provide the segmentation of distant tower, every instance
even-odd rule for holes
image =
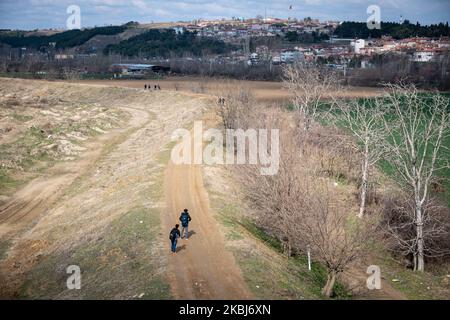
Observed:
[[[401,14],[400,16],[400,24],[403,24],[404,20],[403,16]]]

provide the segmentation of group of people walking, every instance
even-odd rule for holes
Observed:
[[[144,86],[145,91],[146,90],[152,90],[152,85],[150,84],[147,85],[146,83]],[[157,85],[153,85],[153,89],[156,90],[161,90],[161,88],[159,84],[155,84]]]
[[[171,249],[172,253],[176,253],[176,249],[178,240],[179,238],[188,240],[189,233],[188,228],[189,230],[189,224],[192,220],[190,215],[188,209],[184,209],[179,218],[182,228],[181,233],[179,227],[181,226],[177,223],[174,228],[170,231],[169,238],[171,242]]]

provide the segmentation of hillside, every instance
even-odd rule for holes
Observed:
[[[194,32],[185,32],[182,34],[178,34],[172,29],[163,30],[155,29],[151,30],[123,41],[118,44],[107,46],[104,50],[104,54],[113,53],[119,53],[131,57],[141,56],[148,57],[161,57],[168,58],[172,56],[182,57],[187,54],[195,56],[201,56],[209,54],[220,54],[227,53],[233,50],[234,46],[226,44],[222,41],[208,38],[200,37]]]
[[[128,28],[125,26],[114,26],[110,27],[99,27],[91,29],[77,30],[71,30],[51,35],[39,36],[34,35],[26,36],[21,32],[10,32],[0,35],[0,42],[7,44],[15,48],[24,47],[36,49],[49,46],[49,43],[56,43],[55,47],[58,49],[72,48],[84,44],[85,42],[98,35],[116,35],[123,32]]]

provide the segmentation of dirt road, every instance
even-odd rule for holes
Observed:
[[[180,299],[250,299],[251,295],[234,260],[233,255],[225,249],[224,239],[210,211],[208,196],[203,184],[202,169],[201,165],[175,165],[169,162],[165,175],[165,183],[166,209],[162,221],[165,230],[169,231],[175,223],[179,223],[179,216],[184,207],[189,209],[193,220],[189,227],[189,240],[181,239],[178,243],[178,252],[169,256],[169,276],[174,296]]]

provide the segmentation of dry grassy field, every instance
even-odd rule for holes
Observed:
[[[220,95],[224,83],[233,83],[233,85],[242,86],[249,88],[256,99],[260,102],[273,104],[288,103],[291,97],[288,91],[284,88],[282,82],[258,81],[234,80],[227,80],[210,78],[192,77],[169,77],[159,80],[96,80],[74,81],[77,83],[106,85],[108,86],[125,87],[143,89],[145,84],[149,84],[153,85],[160,84],[162,90],[189,92],[203,94]],[[345,95],[351,98],[356,97],[368,97],[377,95],[382,91],[378,88],[366,87],[350,87],[346,91]]]

